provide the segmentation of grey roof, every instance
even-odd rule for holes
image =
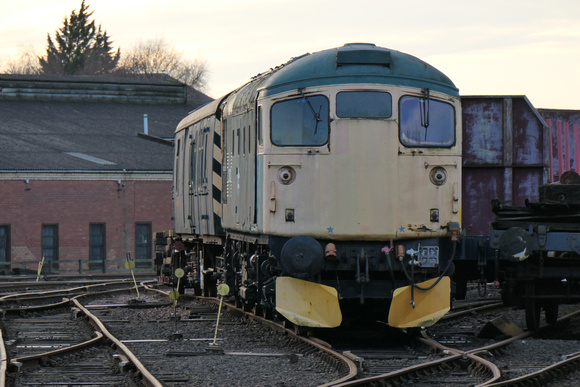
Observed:
[[[5,81],[26,81],[60,83],[75,83],[88,84],[92,83],[99,84],[106,83],[113,84],[131,84],[154,85],[175,85],[182,84],[170,76],[163,74],[144,75],[122,76],[100,75],[55,75],[33,74],[0,74],[0,80]]]
[[[52,101],[42,100],[0,99],[0,170],[9,171],[33,170],[42,171],[171,171],[173,166],[173,149],[171,141],[160,141],[161,137],[170,140],[179,121],[195,108],[196,104],[163,104],[115,102],[109,98],[104,102],[86,102]],[[144,114],[147,114],[148,130],[149,136],[137,135],[144,132]],[[203,100],[212,99],[198,92]]]

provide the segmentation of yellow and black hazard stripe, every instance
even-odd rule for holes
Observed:
[[[222,160],[223,156],[222,143],[222,130],[221,125],[216,125],[215,128],[213,142],[212,181],[213,212],[214,224],[214,230],[216,234],[223,234],[222,221]]]

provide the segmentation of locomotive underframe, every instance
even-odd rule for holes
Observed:
[[[277,277],[289,274],[283,272],[276,257],[277,245],[291,239],[287,238],[229,234],[220,244],[213,238],[209,244],[201,238],[168,238],[163,263],[158,270],[161,280],[167,283],[177,283],[174,270],[182,267],[187,275],[180,281],[182,294],[189,288],[198,296],[215,296],[218,283],[227,283],[238,306],[270,317],[275,311],[275,283]],[[440,276],[453,274],[454,266],[452,262],[454,250],[451,238],[431,238],[427,239],[396,241],[407,252],[417,250],[422,246],[436,247],[439,254],[437,262],[433,262],[433,257],[423,258],[423,268],[418,258],[407,255],[403,258],[398,257],[394,247],[381,242],[352,242],[318,241],[322,247],[332,242],[336,247],[337,255],[326,257],[321,271],[307,280],[337,289],[341,309],[348,315],[357,316],[362,309],[367,316],[371,313],[375,318],[386,319],[389,312],[389,306],[394,290]]]

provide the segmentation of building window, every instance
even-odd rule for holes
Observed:
[[[151,223],[136,223],[135,239],[136,263],[136,267],[143,268],[148,268],[152,267],[151,244]]]
[[[51,272],[54,270],[58,270],[58,225],[51,224],[53,225],[42,225],[42,257],[44,257],[44,266],[47,272]]]
[[[89,229],[90,238],[89,243],[89,269],[102,269],[105,273],[106,251],[105,224],[90,224]]]
[[[6,273],[10,272],[10,255],[11,251],[10,244],[10,225],[0,225],[0,273]]]

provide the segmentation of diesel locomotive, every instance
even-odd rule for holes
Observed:
[[[228,283],[232,297],[241,306],[262,314],[282,316],[298,327],[338,327],[344,320],[372,314],[395,328],[431,326],[450,309],[453,263],[461,220],[461,108],[458,90],[446,75],[416,57],[370,44],[356,43],[296,57],[251,79],[247,84],[187,115],[175,130],[175,154],[173,196],[175,230],[158,234],[157,243],[165,246],[158,257],[160,280],[175,283],[175,269],[184,268],[186,275],[179,282],[199,295],[215,296],[218,283]]]

